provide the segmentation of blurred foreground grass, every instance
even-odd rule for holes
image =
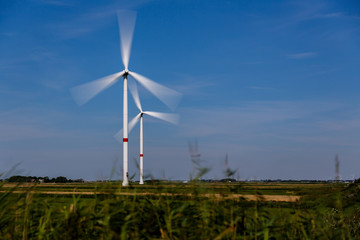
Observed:
[[[151,182],[141,186],[136,184],[123,188],[120,182],[109,182],[107,183],[46,184],[2,184],[0,188],[0,239],[7,239],[360,239],[360,184],[339,184],[259,183],[198,183]],[[267,201],[265,197],[272,195],[293,196],[301,196],[295,201]],[[247,195],[255,196],[254,201],[248,201]]]

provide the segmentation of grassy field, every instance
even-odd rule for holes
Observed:
[[[193,182],[187,183],[161,182],[150,182],[144,185],[133,184],[128,187],[122,187],[120,182],[96,183],[81,183],[57,184],[52,183],[32,184],[3,183],[0,188],[0,238],[5,239],[360,239],[360,184],[326,183],[209,183]]]

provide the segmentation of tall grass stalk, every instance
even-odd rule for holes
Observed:
[[[292,203],[286,203],[266,202],[262,197],[262,192],[269,191],[263,188],[256,189],[259,197],[257,201],[247,201],[243,198],[225,198],[234,193],[248,192],[249,185],[234,183],[223,184],[205,183],[198,180],[188,184],[161,182],[148,183],[142,186],[134,184],[127,188],[122,188],[120,182],[113,182],[93,184],[85,183],[74,186],[74,192],[94,190],[94,195],[79,194],[67,195],[61,193],[50,195],[43,192],[44,185],[38,185],[28,188],[23,188],[19,185],[10,188],[1,185],[0,200],[0,239],[270,239],[360,239],[360,208],[359,204],[360,192],[358,186],[333,186],[331,192],[327,186],[321,187],[315,197],[311,188],[304,194],[302,200]],[[215,197],[211,194],[220,194],[223,198]],[[57,191],[56,184],[52,190]],[[322,188],[323,192],[319,193]]]

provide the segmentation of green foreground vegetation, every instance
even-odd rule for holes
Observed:
[[[160,182],[151,182],[141,186],[136,184],[123,188],[120,182],[94,183],[68,183],[58,184],[52,183],[28,184],[2,183],[0,195],[0,239],[7,239],[360,239],[360,183],[347,184],[343,183],[211,183],[192,182],[188,183]],[[291,202],[281,201],[264,201],[263,195],[300,196],[300,200]],[[240,195],[255,195],[257,200],[248,201]]]

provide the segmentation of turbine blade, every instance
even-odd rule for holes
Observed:
[[[136,84],[137,83],[133,80],[129,80],[131,81],[128,81],[128,86],[135,103],[140,112],[142,112],[142,109],[140,100],[137,87]]]
[[[129,72],[130,75],[147,89],[160,100],[171,109],[174,110],[180,101],[181,95],[180,93],[164,86],[153,81],[137,73],[133,72]]]
[[[136,12],[132,11],[124,10],[119,10],[118,12],[117,10],[119,29],[121,45],[121,52],[123,64],[126,70],[128,67],[130,55],[131,48],[133,35],[136,19]]]
[[[140,117],[141,113],[140,113],[134,117],[129,123],[128,128],[128,129],[129,134],[134,127],[138,121]],[[115,139],[120,142],[123,142],[123,129],[121,129],[121,130],[117,132],[114,136]]]
[[[179,123],[179,115],[177,114],[168,113],[154,112],[150,111],[146,111],[142,113],[153,117],[156,118],[169,122],[176,125]]]
[[[91,82],[87,83],[71,88],[70,91],[74,99],[77,103],[80,106],[84,104],[99,93],[112,85],[123,75],[125,71],[115,73],[111,75],[95,80]]]
[[[114,137],[118,142],[122,143],[123,141],[123,129],[121,129],[121,130],[117,132],[114,136]]]
[[[128,127],[128,132],[131,132],[134,127],[138,121],[141,115],[141,113],[140,113],[137,115],[129,122]]]

